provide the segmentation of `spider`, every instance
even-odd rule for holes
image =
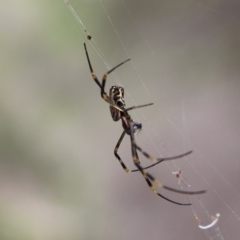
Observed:
[[[178,205],[192,205],[189,203],[180,203],[172,200],[164,196],[157,191],[153,185],[155,183],[158,187],[166,189],[170,191],[182,194],[202,194],[206,192],[205,190],[197,191],[184,191],[175,189],[164,185],[152,175],[145,170],[158,164],[164,161],[169,160],[178,159],[186,156],[192,153],[192,151],[187,152],[183,154],[171,157],[161,158],[155,158],[151,156],[143,150],[137,145],[135,141],[134,134],[143,128],[141,123],[134,122],[128,112],[134,109],[150,106],[154,104],[152,103],[126,108],[124,97],[124,88],[120,86],[113,86],[110,88],[109,95],[105,92],[105,86],[108,75],[116,69],[122,65],[130,60],[130,59],[125,60],[106,72],[103,76],[101,84],[94,72],[91,64],[87,49],[85,42],[84,44],[85,52],[92,77],[95,82],[99,86],[102,99],[108,103],[110,108],[110,111],[113,121],[118,121],[121,119],[122,122],[123,132],[118,141],[116,145],[114,150],[114,154],[118,160],[122,167],[127,173],[140,171],[142,175],[147,183],[150,189],[156,194],[162,198],[168,201]],[[125,135],[126,134],[130,136],[131,144],[131,149],[133,161],[137,169],[133,170],[129,170],[124,163],[118,154],[118,150]],[[143,154],[146,158],[153,162],[153,164],[149,166],[144,168],[141,166],[137,151],[137,150]]]

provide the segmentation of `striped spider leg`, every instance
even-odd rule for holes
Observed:
[[[165,160],[170,160],[177,159],[181,157],[183,157],[192,153],[192,151],[190,151],[181,155],[164,159],[165,158],[155,158],[151,156],[143,150],[136,144],[134,136],[134,130],[132,125],[131,123],[130,129],[131,127],[131,132],[130,136],[132,145],[132,152],[133,160],[135,165],[142,174],[151,190],[156,194],[166,200],[179,205],[192,205],[190,204],[185,204],[173,201],[167,198],[158,192],[156,190],[152,183],[156,184],[159,188],[163,188],[170,191],[182,194],[194,195],[198,194],[202,194],[206,192],[205,190],[195,191],[184,191],[175,189],[162,184],[160,181],[146,171],[144,170],[155,165]],[[137,150],[141,152],[146,158],[155,163],[151,165],[148,167],[144,168],[140,165],[138,156],[137,151]]]
[[[122,122],[123,132],[119,139],[115,148],[113,152],[123,168],[127,172],[133,172],[140,171],[147,183],[150,189],[156,194],[162,198],[166,200],[175,204],[182,205],[192,205],[188,203],[181,203],[173,201],[158,192],[153,185],[153,183],[160,187],[177,193],[186,194],[201,194],[206,192],[204,191],[183,191],[172,188],[164,185],[158,180],[149,173],[144,170],[151,167],[152,167],[166,160],[171,160],[181,158],[189,154],[193,151],[190,151],[180,155],[166,158],[154,158],[144,151],[136,144],[134,136],[135,133],[143,127],[141,123],[134,122],[128,112],[129,111],[135,109],[152,105],[152,103],[126,108],[124,97],[124,88],[120,86],[113,86],[110,88],[109,95],[105,92],[105,86],[108,75],[117,68],[125,63],[131,59],[125,60],[108,71],[104,74],[102,80],[102,84],[98,79],[93,70],[88,53],[87,48],[84,42],[84,46],[87,59],[91,74],[93,79],[100,88],[101,96],[109,105],[111,114],[113,121],[118,121],[121,119]],[[137,169],[133,170],[129,170],[123,162],[117,152],[123,139],[126,134],[130,136],[131,144],[131,148],[133,161]],[[137,150],[141,152],[145,157],[154,163],[149,166],[144,168],[141,166],[137,152]]]

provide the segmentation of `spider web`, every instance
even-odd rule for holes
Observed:
[[[142,148],[152,155],[158,157],[175,155],[193,149],[194,153],[187,158],[164,163],[161,167],[156,165],[152,171],[162,181],[168,185],[172,186],[177,184],[180,188],[187,190],[206,189],[206,195],[181,197],[167,193],[173,199],[179,199],[191,202],[192,207],[180,209],[170,205],[166,212],[156,211],[156,216],[145,217],[139,222],[128,215],[129,223],[134,222],[139,226],[144,222],[158,222],[158,218],[165,213],[169,217],[161,219],[161,223],[165,220],[166,227],[164,239],[170,239],[169,234],[175,238],[190,239],[236,239],[239,232],[240,216],[238,200],[240,196],[236,183],[239,166],[235,160],[238,152],[237,145],[233,143],[238,141],[238,137],[228,128],[230,124],[237,133],[237,121],[229,115],[236,109],[231,105],[239,100],[234,88],[239,85],[237,81],[238,73],[236,69],[236,61],[240,58],[237,51],[232,59],[227,56],[239,35],[236,31],[237,11],[233,10],[234,2],[218,1],[207,2],[203,1],[172,1],[147,1],[128,3],[122,0],[114,3],[102,0],[95,1],[101,21],[105,27],[100,36],[96,25],[86,27],[80,18],[82,11],[78,16],[71,4],[78,4],[78,1],[65,1],[81,27],[84,39],[88,36],[93,37],[87,42],[98,56],[99,60],[92,60],[93,67],[100,59],[108,69],[126,58],[133,58],[130,63],[115,72],[109,77],[108,84],[116,83],[125,87],[128,106],[154,102],[154,107],[143,109],[132,112],[133,119],[143,123],[144,130],[137,137],[137,141]],[[152,230],[158,226],[151,223],[145,231],[152,234],[149,238],[156,239],[164,233]],[[157,198],[160,203],[154,202],[156,209],[169,204]],[[120,150],[123,159],[130,159],[131,155]],[[170,234],[180,224],[191,231],[179,229]],[[221,216],[218,222],[210,226],[216,220],[218,212]],[[103,52],[114,56],[106,58]],[[90,59],[96,59],[91,56],[94,53],[90,49]],[[126,144],[120,148],[125,149],[130,146]],[[178,171],[182,171],[177,179],[176,175]],[[206,229],[197,228],[209,225]],[[229,61],[227,67],[224,61]]]
[[[151,0],[134,1],[118,0],[77,0],[59,1],[24,0],[20,1],[0,1],[1,46],[0,131],[0,204],[1,210],[0,239],[59,239],[115,239],[238,239],[240,218],[239,197],[239,79],[239,5],[237,1]],[[150,191],[140,173],[126,174],[113,154],[113,150],[122,132],[121,123],[111,121],[108,105],[100,98],[99,88],[91,78],[83,45],[86,41],[94,71],[100,79],[105,71],[128,58],[132,60],[108,75],[106,91],[114,84],[123,85],[127,107],[153,102],[153,106],[135,110],[130,113],[134,120],[143,124],[143,130],[136,135],[136,141],[145,151],[155,157],[176,155],[191,150],[192,154],[185,158],[166,162],[148,170],[167,186],[190,191],[207,189],[206,195],[188,196],[158,189],[161,194],[175,201],[193,204],[189,207],[177,206],[158,197]],[[134,169],[129,139],[127,135],[119,148],[119,154],[129,168]],[[139,154],[143,167],[150,164],[146,158]]]

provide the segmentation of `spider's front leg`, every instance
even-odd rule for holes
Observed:
[[[84,42],[84,46],[87,59],[90,70],[92,77],[96,83],[100,88],[101,90],[102,86],[100,82],[94,72],[91,64],[87,49],[86,45]]]
[[[122,112],[123,110],[115,104],[111,102],[109,97],[105,91],[105,85],[108,74],[109,74],[113,71],[118,67],[125,63],[126,62],[130,60],[131,59],[128,59],[119,64],[110,70],[105,74],[104,75],[102,80],[102,84],[101,84],[93,70],[88,53],[87,48],[85,43],[84,42],[84,46],[87,59],[89,67],[91,74],[91,75],[93,79],[100,88],[101,90],[101,97],[108,103],[116,109],[117,109]]]
[[[110,98],[105,91],[105,87],[107,78],[110,73],[114,71],[114,70],[122,65],[128,61],[130,61],[130,59],[128,59],[124,61],[114,67],[108,71],[103,75],[101,87],[101,97],[112,106],[116,109],[122,112],[123,112],[123,109],[118,106],[115,104],[111,102]]]

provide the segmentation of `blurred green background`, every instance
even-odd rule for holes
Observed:
[[[89,110],[87,105],[88,93],[86,84],[89,79],[83,77],[83,73],[87,67],[79,56],[83,55],[83,41],[79,33],[79,29],[63,1],[1,1],[1,8],[1,94],[0,109],[1,113],[0,128],[1,133],[0,156],[0,183],[1,195],[0,199],[1,209],[0,239],[94,239],[95,233],[91,233],[92,218],[98,220],[98,224],[95,224],[96,233],[100,231],[104,217],[104,199],[101,194],[102,182],[100,175],[96,171],[96,166],[101,164],[94,154],[99,143],[88,119],[90,115],[94,118],[94,106]],[[95,191],[91,185],[95,185]],[[85,114],[92,111],[89,115]]]
[[[0,239],[22,240],[109,239],[207,239],[205,233],[198,228],[190,208],[176,206],[156,197],[150,192],[141,176],[137,174],[126,175],[112,153],[122,130],[121,124],[112,122],[107,104],[101,100],[98,86],[92,81],[82,42],[87,43],[93,67],[100,80],[107,68],[97,54],[63,1],[13,0],[0,2],[1,56],[0,93]],[[112,66],[130,57],[132,61],[120,68],[108,78],[107,89],[113,84],[121,83],[126,89],[126,101],[128,106],[153,102],[155,106],[131,112],[135,121],[143,123],[144,130],[136,138],[142,147],[154,156],[178,154],[193,148],[194,154],[191,158],[196,168],[210,184],[208,185],[182,160],[178,165],[186,170],[192,189],[207,189],[208,193],[202,197],[203,203],[212,214],[221,213],[220,231],[228,239],[237,239],[239,232],[239,221],[213,191],[212,186],[236,214],[240,216],[239,195],[239,152],[240,130],[239,126],[240,114],[239,108],[240,74],[240,5],[238,1],[176,1],[154,1],[72,0],[70,2],[106,58]],[[164,165],[153,170],[156,175],[169,186],[179,187],[168,168]],[[132,167],[129,142],[127,137],[119,151],[126,164]],[[187,198],[170,193],[171,200],[186,202]]]

